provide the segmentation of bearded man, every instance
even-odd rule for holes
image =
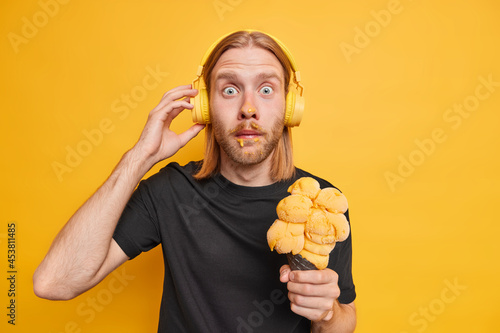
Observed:
[[[285,256],[269,251],[266,240],[267,229],[276,218],[276,205],[287,193],[288,187],[299,177],[313,177],[324,187],[333,187],[330,183],[294,166],[293,160],[290,128],[287,124],[287,97],[292,81],[296,81],[293,61],[277,40],[267,34],[256,31],[238,31],[221,38],[210,51],[197,78],[206,82],[204,88],[209,101],[209,122],[195,125],[179,135],[170,130],[171,122],[185,109],[192,110],[195,106],[189,101],[202,92],[189,85],[179,86],[165,93],[159,104],[152,110],[138,142],[125,154],[108,179],[82,206],[62,228],[34,276],[34,290],[38,296],[49,299],[68,300],[90,289],[123,263],[162,243],[165,268],[164,285],[158,332],[311,332],[353,332],[356,322],[354,300],[356,296],[351,270],[352,247],[351,237],[336,246],[330,255],[329,267],[314,271],[291,271]],[[172,162],[147,180],[140,181],[153,165],[173,155],[204,128],[206,132],[204,160],[182,166]]]

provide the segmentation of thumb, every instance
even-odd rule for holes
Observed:
[[[288,265],[283,265],[280,269],[280,281],[284,283],[287,283],[289,280],[289,274],[291,271],[290,266]]]
[[[195,137],[201,130],[205,128],[205,125],[198,124],[194,124],[194,125],[184,132],[180,134],[179,135],[180,142],[182,146],[186,145],[189,141]]]

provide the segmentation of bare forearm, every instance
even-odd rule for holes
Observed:
[[[134,189],[139,181],[149,168],[142,158],[132,150],[125,154],[106,182],[78,209],[55,238],[46,256],[35,273],[34,278],[39,284],[48,298],[71,298],[92,286],[94,278],[106,258],[114,230],[121,214]],[[52,290],[58,290],[55,294]]]
[[[92,287],[111,271],[127,259],[121,248],[111,240],[118,221],[136,185],[149,169],[158,162],[172,156],[203,129],[204,125],[196,124],[184,132],[177,134],[169,129],[172,120],[183,110],[195,107],[188,101],[199,92],[195,89],[191,89],[191,85],[183,85],[166,92],[159,104],[149,113],[148,120],[136,145],[126,153],[107,181],[84,204],[71,218],[56,237],[47,255],[35,272],[33,279],[35,293],[41,297],[53,299],[66,299],[74,297]]]
[[[355,308],[354,303],[346,304],[342,304],[337,301],[335,301],[333,308],[333,317],[328,321],[320,321],[312,323],[312,333],[353,333],[356,325],[356,312]]]

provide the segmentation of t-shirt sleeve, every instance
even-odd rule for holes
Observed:
[[[338,283],[340,291],[340,296],[338,297],[338,301],[343,304],[347,304],[353,302],[356,297],[355,287],[353,282],[352,271],[352,232],[350,232],[348,238],[344,241],[336,244],[336,248],[331,253],[328,267],[335,271],[339,277]],[[348,210],[345,214],[349,222],[349,213]]]
[[[352,227],[348,237],[345,241],[336,243],[334,250],[330,254],[330,256],[328,268],[334,270],[338,275],[338,285],[341,293],[337,300],[343,304],[347,304],[353,302],[356,297],[355,285],[354,285],[352,273]],[[332,187],[339,189],[327,181],[316,177],[316,179],[320,182],[321,188]],[[347,210],[345,214],[350,226],[349,210]]]
[[[146,181],[142,181],[134,192],[127,204],[119,220],[113,236],[115,240],[129,258],[132,259],[141,253],[150,250],[159,244],[161,240],[158,228],[158,224],[157,215],[153,203],[153,197]]]

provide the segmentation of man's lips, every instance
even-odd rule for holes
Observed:
[[[241,139],[253,139],[261,136],[263,134],[259,131],[247,129],[242,129],[244,130],[240,130],[235,133],[236,138]]]

